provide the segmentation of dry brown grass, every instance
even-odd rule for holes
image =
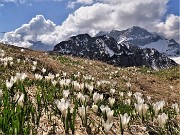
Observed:
[[[57,58],[57,56],[53,56],[48,54],[44,52],[37,51],[33,51],[25,48],[25,52],[20,52],[20,48],[16,47],[8,46],[1,44],[0,47],[4,49],[11,56],[16,57],[20,57],[29,58],[29,59],[38,61],[40,63],[50,71],[54,73],[59,73],[61,70],[70,74],[74,73],[81,72],[85,75],[91,75],[97,79],[98,80],[106,80],[111,82],[117,84],[117,87],[121,90],[125,90],[127,89],[126,82],[127,82],[129,78],[132,85],[131,89],[133,92],[137,91],[141,92],[146,96],[151,96],[153,100],[157,101],[161,99],[163,99],[166,101],[175,102],[179,102],[180,104],[180,75],[179,77],[180,71],[180,67],[176,67],[176,70],[172,72],[177,72],[177,75],[175,77],[168,72],[166,76],[166,71],[159,75],[158,71],[151,71],[147,73],[143,68],[132,67],[130,68],[120,68],[112,66],[102,62],[84,59],[82,58],[73,57],[69,56],[60,56],[60,58]],[[117,71],[118,71],[118,73],[114,75],[113,74],[111,79],[109,73]],[[170,89],[170,86],[173,86],[173,89]]]
[[[144,96],[151,96],[153,101],[158,101],[162,99],[171,103],[176,102],[180,105],[180,70],[179,72],[180,67],[177,67],[169,70],[171,71],[165,70],[163,72],[159,71],[151,71],[145,68],[132,67],[128,68],[120,68],[112,66],[102,62],[84,59],[75,57],[67,56],[61,56],[59,57],[50,55],[44,52],[37,51],[33,51],[25,48],[25,52],[20,52],[20,48],[16,47],[8,46],[0,44],[0,48],[4,49],[8,55],[17,58],[27,58],[33,61],[38,61],[41,65],[41,67],[45,67],[49,72],[58,73],[62,71],[67,72],[69,75],[75,73],[80,72],[84,75],[91,75],[97,79],[95,80],[104,80],[112,82],[110,83],[116,85],[116,89],[120,91],[126,91],[127,89],[126,82],[130,81],[131,85],[131,92],[140,92],[144,94]],[[86,129],[82,125],[78,124],[81,123],[80,120],[77,120],[78,123],[76,129],[76,134],[88,134]],[[134,135],[139,134],[147,134],[143,130],[143,126],[142,124],[137,125],[142,127],[132,127],[132,131]],[[48,120],[45,114],[41,119],[41,124],[39,128],[45,128],[45,129],[39,129],[39,131],[45,130],[49,123],[47,123]],[[33,102],[35,95],[36,90],[34,87],[27,89],[28,93],[31,98],[33,104],[36,105],[35,101]],[[114,125],[113,129],[111,129],[110,134],[120,134],[119,131],[118,119],[115,119],[117,125]],[[65,134],[63,129],[62,122],[57,120],[59,118],[54,118],[60,129],[59,134]],[[27,72],[30,77],[33,73],[25,70],[23,66],[18,68],[23,72]],[[90,134],[105,134],[102,129],[96,133],[97,128]],[[98,117],[90,113],[89,116],[93,119],[98,121]],[[108,91],[103,91],[106,89],[101,88],[100,90],[104,92],[104,93],[108,93]],[[125,135],[129,135],[129,133],[125,132]],[[173,86],[173,89],[170,89],[170,86]],[[37,134],[43,134],[41,131]],[[178,115],[177,121],[180,120]],[[137,131],[142,129],[142,131]],[[119,71],[117,73],[114,72]],[[113,72],[115,73],[111,74]],[[44,123],[45,120],[45,125]]]

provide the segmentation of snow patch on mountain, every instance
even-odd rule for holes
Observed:
[[[153,48],[160,52],[161,53],[165,54],[166,55],[171,59],[173,60],[178,64],[180,64],[180,58],[179,51],[180,51],[178,47],[179,46],[175,46],[174,43],[166,39],[161,39],[156,42],[153,42],[149,44],[147,44],[143,46],[140,47],[143,48]]]
[[[178,64],[180,65],[180,56],[178,57],[168,57],[173,60]]]
[[[105,48],[106,52],[110,55],[111,58],[114,54],[114,51],[112,50],[107,46],[105,46]]]
[[[161,39],[156,42],[152,42],[148,44],[146,44],[143,46],[140,47],[143,48],[153,48],[160,52],[160,53],[164,53],[168,55],[169,56],[175,55],[175,51],[178,51],[173,49],[175,48],[171,48],[170,49],[168,40],[163,40]]]
[[[155,60],[152,60],[152,64],[151,65],[154,70],[158,71],[159,69],[156,65]]]
[[[180,46],[176,41],[172,39],[170,40],[165,38],[161,36],[156,33],[152,32],[148,32],[147,30],[137,26],[132,26],[134,27],[124,30],[121,31],[117,30],[113,30],[109,32],[102,32],[102,31],[96,34],[98,35],[95,36],[101,36],[106,34],[107,35],[112,37],[116,40],[118,44],[125,44],[128,48],[128,50],[130,46],[138,46],[143,49],[144,48],[153,48],[164,54],[170,58],[173,57],[175,61],[178,63],[180,62],[178,61],[176,61],[180,56]]]

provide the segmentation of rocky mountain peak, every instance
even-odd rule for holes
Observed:
[[[153,48],[159,51],[159,52],[164,54],[171,58],[174,57],[172,58],[176,57],[176,58],[180,56],[180,46],[175,40],[171,39],[172,40],[167,39],[162,36],[161,36],[156,33],[147,31],[146,29],[136,26],[132,26],[134,27],[124,30],[120,31],[118,30],[113,30],[109,32],[102,32],[102,31],[96,34],[98,35],[95,36],[106,35],[113,37],[119,44],[125,44],[128,46],[138,46],[141,48]]]
[[[81,57],[102,61],[112,65],[125,67],[132,66],[142,66],[144,65],[151,68],[156,70],[170,67],[177,64],[172,60],[171,60],[164,55],[158,52],[157,50],[153,49],[146,48],[142,49],[140,47],[136,46],[128,46],[124,43],[122,44],[118,44],[116,40],[114,38],[107,35],[92,37],[87,34],[79,34],[81,35],[74,36],[65,41],[61,42],[55,46],[53,52],[51,53],[62,54],[71,55]]]

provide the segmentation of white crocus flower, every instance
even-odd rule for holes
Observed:
[[[147,112],[147,111],[149,108],[147,104],[143,104],[142,107],[142,113],[144,116]]]
[[[3,92],[1,88],[0,91],[0,99],[3,95]]]
[[[90,97],[88,95],[84,95],[84,96],[86,100],[86,102],[89,102],[90,101]]]
[[[103,98],[99,93],[95,92],[93,95],[93,100],[95,104],[100,100]]]
[[[102,102],[103,99],[103,94],[99,94],[101,95],[99,97]]]
[[[83,91],[85,86],[84,87],[84,83],[80,83],[80,90]]]
[[[110,93],[113,97],[114,92],[115,94],[115,89],[110,89]]]
[[[176,114],[179,114],[179,108],[177,103],[173,103],[175,104],[172,104],[171,108],[175,110]]]
[[[138,112],[141,117],[144,116],[145,116],[146,113],[148,109],[149,108],[147,104],[141,104],[143,103],[139,104],[135,104],[135,108],[137,112]]]
[[[23,60],[23,63],[26,64],[26,60]]]
[[[20,63],[21,60],[19,59],[17,59],[17,63]]]
[[[79,91],[81,88],[80,84],[76,81],[73,81],[72,83],[74,87],[75,90]]]
[[[130,119],[130,115],[129,117],[127,113],[123,114],[125,115],[120,114],[120,120],[122,127],[122,129],[125,129],[126,128],[128,123],[129,123]]]
[[[71,79],[65,79],[65,86],[69,86],[71,82]]]
[[[21,76],[21,73],[16,73],[16,76],[17,80],[20,80]]]
[[[24,49],[19,50],[22,52],[24,52]]]
[[[144,103],[144,99],[138,96],[136,98],[138,104],[143,104]]]
[[[54,76],[57,78],[61,75],[58,73]]]
[[[37,66],[37,61],[33,61],[33,65],[36,66]]]
[[[127,105],[130,105],[131,103],[131,99],[127,99],[123,102]]]
[[[77,98],[82,102],[80,103],[84,103],[86,99],[86,98],[83,94],[79,92],[77,95]]]
[[[16,83],[18,79],[17,76],[11,76],[10,81],[14,83]]]
[[[110,106],[113,107],[113,105],[115,102],[115,98],[108,97],[110,98],[108,99],[109,101]]]
[[[136,110],[140,115],[141,117],[142,111],[142,104],[137,104],[135,103],[134,105]]]
[[[100,108],[103,114],[106,113],[111,110],[108,106],[101,105]]]
[[[7,89],[10,89],[13,85],[13,81],[10,81],[6,80],[6,85]]]
[[[126,83],[126,84],[129,89],[131,87],[131,83],[129,82]]]
[[[101,84],[101,82],[99,81],[96,82],[97,87],[99,87]]]
[[[63,90],[63,98],[66,99],[67,99],[70,93],[69,90]]]
[[[168,119],[168,116],[164,113],[160,114],[162,115],[158,115],[157,121],[158,121],[160,126],[163,127],[166,123]]]
[[[67,76],[67,73],[65,72],[62,73],[64,78],[65,77]]]
[[[86,116],[87,106],[86,109],[84,105],[81,106],[83,107],[78,107],[78,111],[80,115],[84,120]]]
[[[56,103],[57,107],[61,112],[64,117],[66,117],[68,106],[69,108],[69,102],[67,101],[63,98],[62,97],[61,101],[57,100]]]
[[[3,63],[4,68],[7,68],[5,67],[9,64],[6,62]]]
[[[27,75],[26,73],[21,73],[21,75],[19,79],[21,80],[19,81],[24,81],[26,79]]]
[[[161,108],[160,107],[157,103],[155,104],[153,104],[153,108],[155,112],[155,116],[157,116]]]
[[[101,112],[104,113],[105,113],[105,108],[104,110],[105,106],[103,105],[101,105],[100,108]]]
[[[108,133],[111,128],[113,124],[114,123],[107,120],[105,123],[103,120],[103,125],[105,133]]]
[[[86,99],[85,95],[82,95],[80,99],[81,103],[84,104]]]
[[[23,107],[21,106],[23,106],[24,98],[24,94],[23,92],[19,98],[18,102],[17,102],[19,106]]]
[[[11,67],[14,63],[15,62],[13,62],[8,63],[10,64]]]
[[[88,85],[87,87],[90,92],[90,96],[92,94],[93,90],[93,85]]]
[[[36,70],[36,66],[32,66],[32,71],[35,71]]]
[[[83,95],[80,91],[77,95],[77,98],[80,99]]]
[[[132,92],[128,92],[127,94],[129,98],[130,97],[132,96]]]
[[[55,75],[51,73],[49,73],[48,76],[50,80],[53,80],[55,77]]]
[[[140,97],[142,97],[142,93],[138,92],[135,92],[134,94],[135,98]]]
[[[35,74],[35,79],[38,80],[42,80],[43,76],[39,74]]]
[[[173,87],[174,86],[169,86],[172,91]]]
[[[154,104],[153,103],[153,107],[155,111],[155,115],[156,117],[160,110],[163,111],[163,108],[165,104],[165,102],[166,101],[162,100],[158,102]]]
[[[23,106],[24,98],[24,94],[23,92],[20,96],[20,93],[17,93],[13,96],[15,97],[13,98],[15,102],[18,102],[16,103],[20,106]]]
[[[93,113],[94,111],[95,113],[98,112],[98,106],[94,104],[92,106]]]
[[[56,86],[57,82],[56,80],[53,80],[51,81],[53,86]]]
[[[46,69],[44,67],[42,70],[43,75],[46,71]]]
[[[147,96],[147,100],[151,100],[151,96]]]
[[[60,86],[65,86],[65,80],[63,79],[59,81]]]
[[[107,119],[107,120],[111,122],[113,120],[114,110],[107,109],[106,111]]]
[[[120,97],[122,98],[124,96],[124,92],[119,92]]]

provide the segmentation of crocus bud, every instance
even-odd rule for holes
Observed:
[[[42,73],[45,73],[46,71],[46,69],[44,67],[42,70]]]
[[[173,108],[175,110],[176,114],[179,114],[179,108],[177,103],[173,103],[175,104],[172,104],[171,108]]]
[[[107,120],[105,123],[103,120],[103,125],[105,133],[108,133],[111,128],[113,124],[114,123]]]
[[[110,89],[110,93],[112,96],[115,92],[115,89]]]
[[[17,102],[19,106],[23,107],[21,106],[23,106],[24,99],[24,95],[23,92],[19,98],[18,102]]]
[[[63,90],[63,98],[66,99],[67,99],[70,93],[69,90]]]
[[[112,107],[115,101],[115,98],[113,98],[109,97],[109,103],[111,107]]]
[[[129,123],[130,119],[130,115],[129,117],[127,113],[123,114],[125,115],[120,114],[120,120],[122,127],[122,129],[126,128],[128,123]]]
[[[92,106],[93,113],[94,111],[95,113],[98,112],[98,106],[94,104]]]
[[[160,126],[162,127],[166,124],[168,117],[165,113],[160,114],[162,115],[158,115],[157,121],[158,120]]]

